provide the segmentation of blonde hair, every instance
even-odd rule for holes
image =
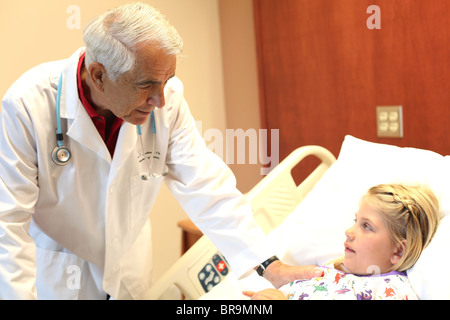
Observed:
[[[362,200],[373,209],[377,210],[384,220],[389,231],[394,244],[401,243],[402,240],[406,240],[406,244],[403,250],[403,254],[399,262],[395,264],[391,270],[404,271],[412,267],[419,258],[423,250],[431,241],[437,229],[440,220],[439,207],[439,203],[432,190],[424,186],[406,186],[398,184],[383,184],[372,187],[363,197]]]

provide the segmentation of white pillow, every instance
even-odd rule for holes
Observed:
[[[269,235],[280,248],[278,254],[285,263],[294,264],[325,264],[331,260],[343,255],[345,236],[343,232],[353,224],[354,215],[358,208],[360,199],[370,187],[382,183],[424,184],[431,187],[440,201],[442,215],[450,215],[450,157],[445,157],[430,151],[412,148],[404,148],[365,141],[346,135],[338,159],[291,215],[287,217],[283,223]],[[409,273],[412,285],[422,299],[435,297],[427,290],[436,280],[436,274],[432,272],[426,273],[422,269],[436,262],[433,261],[449,261],[450,251],[444,246],[445,242],[449,243],[445,237],[450,235],[450,223],[443,223],[439,229],[443,228],[430,245],[428,249]],[[438,294],[442,298],[450,298],[450,277],[449,282]]]
[[[442,220],[434,238],[428,247],[423,252],[417,263],[409,270],[407,272],[411,284],[417,295],[422,299],[443,299],[447,300],[450,299],[450,277],[446,274],[445,270],[450,264],[450,254],[448,249],[450,242],[450,215],[446,215]]]
[[[346,136],[339,156],[338,161],[342,163],[343,170],[340,170],[335,179],[341,179],[340,185],[347,188],[353,192],[360,192],[364,193],[371,187],[377,184],[384,183],[425,184],[432,188],[436,195],[440,199],[441,208],[444,214],[450,214],[450,199],[449,195],[450,187],[450,167],[449,158],[431,151],[413,148],[401,148],[396,146],[367,142],[350,136]]]

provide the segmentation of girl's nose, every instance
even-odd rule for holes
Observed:
[[[354,235],[353,230],[354,226],[351,227],[345,231],[345,235],[347,239],[348,240],[350,241],[354,239]]]

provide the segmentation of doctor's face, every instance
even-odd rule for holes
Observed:
[[[154,109],[164,107],[165,103],[164,90],[167,81],[175,75],[176,65],[176,56],[166,54],[160,49],[150,46],[139,48],[137,56],[137,65],[134,69],[127,72],[120,76],[115,82],[111,81],[108,76],[104,84],[104,96],[107,107],[115,116],[135,125],[143,124]]]

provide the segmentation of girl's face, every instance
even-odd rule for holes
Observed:
[[[399,244],[395,245],[392,241],[386,225],[381,215],[370,207],[363,201],[356,215],[355,224],[345,232],[346,240],[344,244],[345,248],[344,267],[351,273],[359,275],[368,275],[376,273],[386,273],[392,270],[392,267],[401,257],[403,247]]]

